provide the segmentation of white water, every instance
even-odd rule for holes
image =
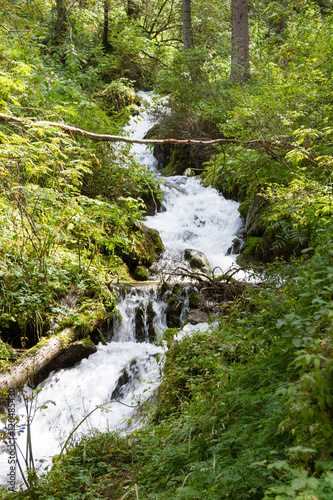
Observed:
[[[153,296],[153,291],[146,292],[135,289],[118,303],[119,317],[123,317],[121,323],[115,320],[111,342],[105,346],[99,345],[97,352],[70,369],[61,370],[52,374],[39,386],[38,403],[39,407],[46,401],[55,402],[47,404],[47,408],[37,411],[32,424],[32,440],[35,459],[46,459],[58,453],[71,431],[89,412],[113,398],[119,399],[128,405],[135,405],[138,399],[146,399],[158,384],[160,370],[155,356],[163,351],[162,348],[147,342],[141,343],[135,342],[135,308],[141,304],[146,315],[148,301],[153,301],[154,317],[154,328],[158,337],[162,335],[166,327],[164,309],[164,305]],[[164,260],[181,259],[185,248],[200,250],[206,254],[212,268],[219,266],[225,272],[234,262],[233,256],[226,256],[227,251],[241,226],[237,203],[227,200],[215,190],[211,188],[204,188],[198,178],[181,177],[169,177],[165,182],[165,189],[164,211],[153,217],[147,217],[146,225],[159,231],[166,249]],[[94,428],[101,430],[125,429],[128,419],[132,417],[135,409],[113,402],[108,412],[98,409],[83,423],[78,432],[85,433]],[[137,117],[133,117],[127,129],[133,131],[132,137],[142,138],[155,122],[144,112],[142,121]],[[137,152],[139,160],[151,170],[156,168],[157,163],[149,150],[139,144],[132,148]],[[0,483],[5,484],[8,471],[8,455],[3,444],[0,450]],[[17,402],[17,414],[25,416],[25,412],[22,403]],[[125,383],[122,388],[116,390],[119,378]],[[20,439],[20,445],[23,446],[23,435]],[[146,327],[146,341],[149,332]]]
[[[169,177],[164,189],[165,197],[163,206],[166,210],[152,217],[147,217],[145,225],[158,230],[166,249],[164,260],[179,260],[183,258],[184,250],[189,249],[199,250],[207,256],[211,269],[219,268],[215,274],[217,275],[228,270],[235,262],[234,256],[226,255],[237,233],[242,228],[242,222],[238,210],[238,203],[226,199],[214,189],[210,187],[203,187],[199,178],[181,176]]]

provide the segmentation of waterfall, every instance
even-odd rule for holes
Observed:
[[[109,333],[107,345],[98,344],[97,352],[73,367],[52,373],[39,387],[36,403],[38,408],[32,423],[32,440],[35,459],[50,461],[51,456],[57,454],[74,427],[78,425],[88,413],[99,407],[79,428],[75,439],[92,429],[125,431],[138,403],[147,399],[158,386],[160,375],[159,357],[164,352],[162,347],[156,343],[167,327],[165,301],[160,299],[156,290],[149,286],[139,288],[133,287],[118,290],[118,305],[112,328]],[[242,225],[237,203],[226,199],[213,188],[205,188],[198,177],[190,178],[179,176],[160,181],[165,194],[162,213],[146,218],[146,225],[159,231],[166,249],[160,263],[155,269],[157,275],[167,262],[172,266],[175,261],[183,261],[185,249],[198,250],[205,253],[212,269],[218,267],[222,273],[234,263],[234,257],[226,254]],[[150,118],[148,112],[144,112],[140,118],[133,116],[127,128],[135,138],[142,138],[155,122]],[[152,171],[158,164],[146,146],[136,145],[132,149],[137,153],[139,161]],[[6,483],[8,471],[8,456],[4,444],[0,450],[0,482]],[[18,415],[25,415],[24,407],[18,398],[16,405]],[[117,400],[124,404],[114,402],[105,407],[101,406],[111,400]],[[205,329],[208,325],[198,325],[197,330]],[[151,99],[147,93],[141,93],[141,97]],[[25,437],[20,436],[19,440],[22,447]],[[184,320],[185,310],[180,314]],[[187,327],[187,332],[194,328]]]

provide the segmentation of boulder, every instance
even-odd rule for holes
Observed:
[[[163,243],[160,237],[159,232],[155,229],[149,228],[143,225],[141,229],[144,237],[144,247],[145,253],[142,260],[148,266],[157,260],[157,259],[165,250]]]
[[[269,203],[267,199],[257,194],[253,196],[246,218],[245,229],[247,236],[256,237],[264,236],[263,235],[266,229],[261,219],[262,216]]]
[[[186,249],[184,253],[184,257],[185,259],[189,264],[192,269],[196,269],[201,271],[207,274],[211,274],[211,269],[207,258],[205,254],[204,253],[197,250],[191,249]]]
[[[232,242],[232,244],[230,248],[228,249],[227,254],[228,255],[236,255],[240,253],[244,244],[244,241],[241,239],[236,237]]]
[[[137,281],[147,281],[149,278],[149,273],[147,269],[143,266],[136,266],[133,273],[133,278]]]
[[[195,325],[201,323],[207,322],[209,318],[209,316],[203,311],[201,311],[197,309],[198,310],[193,310],[189,315],[187,319],[187,320],[190,324]]]

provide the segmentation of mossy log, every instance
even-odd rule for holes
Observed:
[[[71,328],[66,328],[61,333],[52,336],[39,342],[37,345],[27,351],[25,355],[20,358],[17,362],[12,365],[10,372],[0,374],[0,391],[18,387],[23,385],[28,381],[33,381],[34,376],[48,364],[66,350],[69,345],[77,339],[77,333]]]

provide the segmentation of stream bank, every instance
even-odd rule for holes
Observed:
[[[121,289],[116,284],[109,282],[108,299],[110,309],[96,310],[96,329],[101,334],[95,338],[106,342],[97,345],[97,351],[79,362],[72,368],[59,369],[59,365],[51,365],[55,370],[38,387],[38,404],[44,408],[41,412],[37,412],[32,424],[32,431],[35,436],[35,459],[49,460],[49,456],[57,453],[65,438],[87,413],[93,412],[89,420],[80,427],[80,432],[87,432],[91,428],[124,430],[128,425],[127,420],[133,416],[137,402],[143,402],[158,385],[160,373],[159,361],[164,345],[159,343],[167,328],[179,328],[191,311],[190,323],[200,330],[203,319],[205,326],[209,316],[219,314],[219,307],[215,305],[212,297],[219,288],[218,304],[223,297],[229,300],[242,291],[230,283],[214,282],[214,276],[223,275],[235,261],[232,254],[226,255],[243,223],[238,212],[238,203],[226,199],[212,188],[205,188],[198,177],[174,176],[159,180],[164,192],[164,198],[160,212],[154,216],[146,216],[145,226],[137,222],[138,230],[146,236],[142,254],[126,252],[124,259],[128,259],[130,271],[134,273],[149,267],[149,278],[161,282],[180,281],[179,285],[166,283],[162,291],[148,285]],[[145,111],[140,121],[137,117],[131,120],[127,128],[134,137],[142,137],[154,123]],[[94,326],[89,331],[89,314],[93,301],[83,307],[84,321],[71,331],[71,335],[93,335]],[[139,162],[154,174],[156,161],[146,148],[138,145],[135,149]],[[101,408],[116,395],[121,397],[117,410],[108,415],[99,410],[93,411],[97,407]],[[15,401],[20,413],[25,413],[19,398]],[[56,405],[54,409],[44,407],[47,401],[54,401]],[[59,338],[59,355],[67,344]],[[77,337],[69,338],[69,332],[65,330],[66,339],[77,341]],[[37,352],[45,359],[42,346]],[[117,306],[114,310],[114,302],[117,295]],[[45,438],[52,433],[52,441]],[[158,254],[160,259],[152,265]],[[182,281],[187,281],[189,285],[181,285]],[[19,439],[23,446],[23,435]]]

